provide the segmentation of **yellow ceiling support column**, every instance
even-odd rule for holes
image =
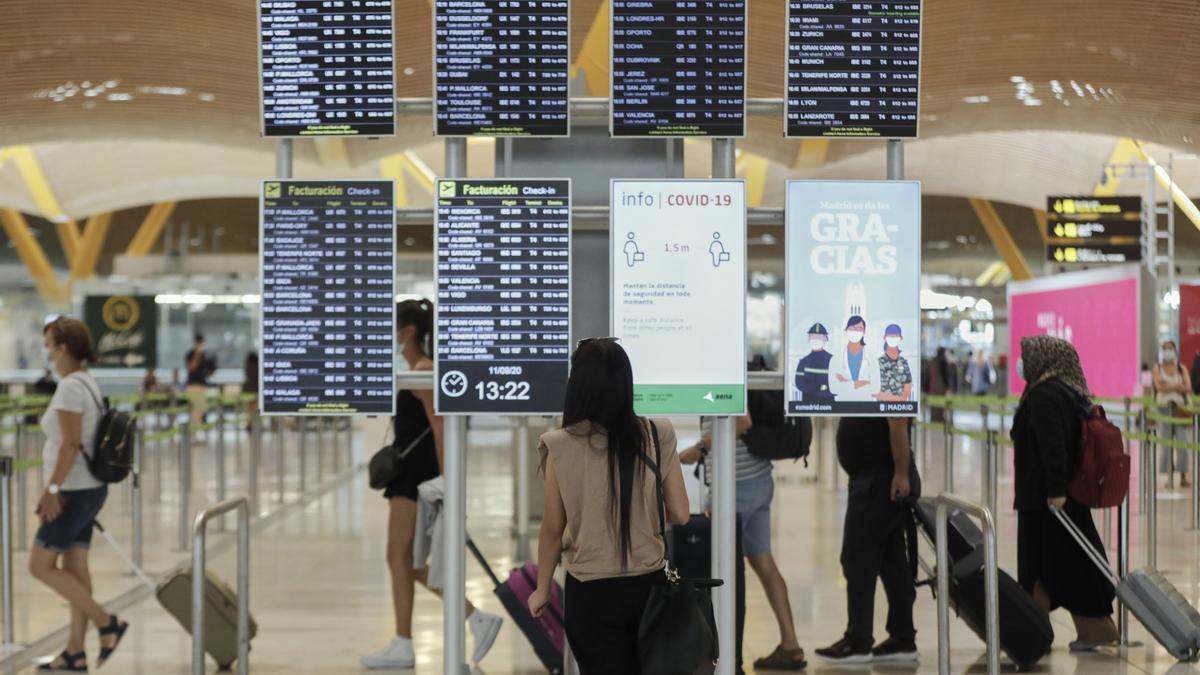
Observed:
[[[28,270],[43,300],[53,307],[66,304],[67,295],[55,276],[53,269],[41,246],[31,232],[24,216],[14,209],[0,209],[0,224],[8,237],[13,241],[18,256]]]
[[[69,265],[73,264],[79,249],[80,237],[77,224],[63,212],[31,146],[21,145],[0,149],[0,164],[7,160],[12,160],[16,166],[41,215],[56,224],[56,230],[65,256]]]
[[[161,235],[165,225],[176,206],[176,202],[172,201],[155,203],[145,217],[126,249],[125,254],[131,256],[143,256],[149,254]]]
[[[1043,241],[1043,243],[1048,245],[1050,241],[1048,223],[1048,215],[1046,211],[1038,209],[1034,209],[1033,212],[1038,228],[1039,234]]]
[[[1157,183],[1170,193],[1172,202],[1179,207],[1196,228],[1200,230],[1200,210],[1188,195],[1172,179],[1165,168],[1146,152],[1143,144],[1139,141],[1130,141],[1138,157],[1152,168]]]
[[[314,145],[319,160],[324,167],[338,169],[351,169],[351,163],[345,139],[336,137],[313,138]]]
[[[596,97],[608,96],[610,74],[609,70],[610,44],[609,28],[610,18],[610,0],[602,0],[592,24],[581,46],[577,60],[572,71],[574,77],[580,70],[584,73],[587,85],[588,95]]]
[[[86,222],[81,241],[80,252],[70,269],[70,281],[86,279],[93,277],[99,256],[106,239],[112,219],[112,213],[105,213],[92,216]]]
[[[1021,252],[990,201],[978,198],[969,198],[970,203],[997,251],[1007,266],[1011,271],[1014,279],[1019,280],[1031,279],[1033,275]]]
[[[747,152],[739,152],[736,159],[735,174],[741,176],[746,182],[747,207],[761,207],[763,203],[769,166],[769,161],[761,156]]]
[[[806,139],[801,142],[796,158],[793,164],[793,168],[797,169],[821,167],[824,164],[830,147],[830,143],[829,139],[819,138],[814,139]]]

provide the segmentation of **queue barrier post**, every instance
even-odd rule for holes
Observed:
[[[1191,521],[1191,526],[1193,530],[1200,530],[1200,480],[1197,480],[1196,468],[1200,463],[1200,456],[1193,452],[1192,456],[1193,476],[1191,491],[1192,516]],[[1196,445],[1200,445],[1200,415],[1193,411],[1192,418],[1192,443]]]
[[[980,410],[981,428],[983,435],[983,455],[982,488],[981,492],[983,504],[988,506],[995,513],[995,504],[996,478],[992,472],[992,456],[993,452],[992,439],[988,418],[989,410],[986,403],[980,403]]]
[[[182,424],[179,436],[178,451],[179,511],[178,536],[179,550],[186,551],[188,546],[190,503],[192,480],[191,474],[192,468],[191,446],[192,442],[190,419],[186,419]]]
[[[207,523],[214,518],[236,510],[237,516],[237,644],[238,648],[237,675],[247,675],[249,671],[248,661],[250,636],[249,619],[249,556],[250,550],[249,503],[244,496],[235,499],[224,501],[196,514],[193,525],[191,622],[192,636],[192,675],[204,675],[206,671],[204,641]]]
[[[284,449],[286,429],[283,418],[273,418],[276,473],[278,500],[281,504],[285,501],[286,488],[285,475],[285,460]]]
[[[515,445],[517,456],[517,465],[515,518],[516,552],[518,560],[526,560],[530,558],[531,546],[529,530],[530,512],[529,503],[532,479],[531,475],[528,418],[522,416],[514,419],[515,427]]]
[[[943,465],[944,479],[944,491],[948,493],[952,493],[954,488],[954,463],[952,417],[952,410],[949,405],[943,403],[942,409],[943,411],[943,433],[944,467]]]
[[[218,398],[218,405],[216,425],[217,440],[216,449],[216,502],[225,502],[227,494],[227,467],[225,415],[224,401]],[[220,518],[217,522],[218,530],[225,531],[225,518]]]
[[[14,468],[13,458],[9,456],[0,456],[0,554],[2,569],[0,569],[0,594],[2,598],[3,626],[3,646],[6,650],[15,646],[13,576],[12,487]]]
[[[1148,449],[1147,460],[1149,470],[1146,478],[1148,493],[1146,506],[1147,558],[1147,566],[1157,569],[1157,487],[1156,474],[1158,444],[1154,435],[1147,435],[1149,440],[1146,444]]]
[[[307,455],[309,435],[309,429],[308,418],[304,416],[296,418],[298,422],[300,430],[299,447],[299,494],[304,495],[307,490]]]
[[[16,488],[17,516],[16,521],[16,550],[21,551],[27,550],[28,528],[28,500],[26,480],[25,475],[15,476]],[[24,422],[24,411],[19,410],[16,418],[15,453],[15,461],[19,462],[24,458],[26,442],[25,443],[26,426]]]
[[[1130,553],[1129,534],[1129,516],[1130,496],[1127,491],[1125,499],[1118,507],[1117,538],[1118,536],[1117,549],[1118,571],[1121,579],[1126,578],[1129,572],[1129,557]],[[1118,598],[1119,604],[1118,619],[1119,643],[1123,646],[1129,646],[1129,612],[1125,603]]]
[[[1139,440],[1139,462],[1140,466],[1139,477],[1139,515],[1145,515],[1149,494],[1149,483],[1154,481],[1154,469],[1147,466],[1150,451],[1148,442],[1144,440]],[[1146,407],[1144,403],[1139,407],[1138,418],[1138,429],[1143,438],[1149,433]]]
[[[143,528],[144,524],[142,475],[144,463],[145,431],[144,426],[139,422],[135,439],[133,465],[131,473],[131,485],[130,492],[132,499],[131,517],[132,521],[132,558],[138,568],[143,567]]]
[[[329,427],[329,416],[322,416],[317,419],[316,467],[316,476],[317,486],[324,483],[324,460],[325,437]]]
[[[949,675],[951,663],[950,654],[949,578],[952,573],[947,546],[949,510],[953,508],[978,518],[982,526],[984,538],[985,625],[988,675],[1000,675],[998,572],[996,533],[992,513],[986,508],[951,494],[945,493],[936,498],[936,561],[938,646],[939,675]]]
[[[254,517],[258,517],[260,513],[260,496],[259,473],[262,450],[262,441],[263,433],[261,416],[256,412],[250,414],[250,423],[251,427],[250,436],[248,476],[249,487],[248,491],[251,511]]]

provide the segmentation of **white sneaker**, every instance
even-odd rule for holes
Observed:
[[[474,641],[475,648],[472,657],[472,663],[479,664],[492,647],[501,628],[503,620],[500,616],[477,610],[467,619]]]
[[[411,639],[396,636],[385,649],[360,657],[360,663],[364,668],[371,669],[415,668],[415,656]]]

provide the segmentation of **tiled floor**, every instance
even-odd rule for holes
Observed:
[[[383,558],[385,505],[359,476],[306,503],[299,503],[295,441],[289,438],[286,501],[294,505],[255,529],[252,554],[252,610],[261,631],[252,646],[252,673],[358,673],[357,655],[381,646],[390,636],[390,604]],[[798,632],[809,651],[837,639],[844,623],[844,589],[838,565],[844,493],[832,481],[831,457],[822,443],[809,470],[798,464],[778,464],[774,527],[777,559],[788,581]],[[511,432],[483,419],[470,432],[468,491],[469,530],[496,568],[505,570],[513,564]],[[121,614],[133,622],[133,631],[105,672],[153,675],[189,673],[190,637],[147,595]],[[1064,645],[1073,635],[1067,615],[1053,616],[1058,639],[1054,653],[1035,672],[1058,673],[1192,673],[1191,667],[1179,666],[1134,623],[1132,636],[1148,646],[1079,657],[1068,654]],[[1163,492],[1159,499],[1159,565],[1191,600],[1200,600],[1200,534],[1190,530],[1190,497],[1179,492]],[[162,572],[186,557],[177,549],[174,462],[168,457],[163,466],[163,503],[157,503],[154,466],[148,467],[146,563],[151,572]],[[16,573],[17,640],[30,642],[63,624],[66,608],[26,576],[21,552]],[[415,622],[419,672],[441,672],[441,603],[429,593],[419,593]],[[509,623],[478,671],[493,674],[543,672],[523,636]],[[771,650],[778,635],[758,581],[749,573],[746,650],[748,661]],[[936,606],[927,590],[921,590],[916,608],[922,663],[917,669],[879,668],[880,672],[936,673]],[[100,598],[114,597],[137,585],[103,543],[96,542],[93,564]],[[983,644],[955,618],[951,637],[954,672],[985,672]],[[965,497],[980,499],[980,450],[964,442],[955,446],[956,489]],[[1002,507],[998,521],[1002,567],[1015,571],[1015,516]],[[468,565],[468,596],[487,610],[502,612],[482,572],[472,561]],[[212,492],[211,451],[197,449],[195,508],[207,503]],[[214,535],[210,568],[231,582],[234,578],[229,535]],[[263,510],[278,507],[272,442],[266,443],[262,465]],[[941,488],[944,457],[937,439],[932,439],[924,468],[928,495]],[[127,541],[128,523],[117,491],[105,516],[118,539]],[[1135,567],[1145,564],[1142,523],[1136,512],[1132,521]],[[1011,480],[1002,468],[1001,505],[1011,500]],[[10,658],[8,672],[19,672],[30,653]],[[328,442],[323,442],[326,478],[334,473]],[[695,437],[695,424],[681,421],[681,438]],[[246,471],[237,470],[231,453],[229,474],[239,484]],[[811,672],[836,672],[813,661]],[[882,630],[883,597],[881,592],[877,609]],[[310,455],[309,468],[315,477],[315,455]]]

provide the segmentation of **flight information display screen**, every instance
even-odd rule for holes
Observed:
[[[435,373],[435,401],[438,414],[556,414],[562,412],[570,355],[570,181],[565,179],[490,179],[437,181],[436,235],[436,281],[438,290]]]
[[[259,0],[262,130],[266,137],[327,136],[381,136],[394,134],[395,94],[392,0]]]
[[[918,134],[921,23],[921,2],[867,2],[847,0],[788,0],[786,135],[790,137],[915,138]]]
[[[260,202],[262,290],[261,409],[264,414],[394,414],[393,368],[395,335],[395,241],[394,184],[390,181],[265,181]]]
[[[436,0],[434,35],[435,61],[435,106],[436,134],[447,136],[564,136],[569,134],[570,17],[568,0],[506,0],[487,2],[476,0]]]
[[[746,0],[613,0],[611,8],[611,85],[612,97],[610,129],[614,137],[675,136],[744,137],[745,133]]]

